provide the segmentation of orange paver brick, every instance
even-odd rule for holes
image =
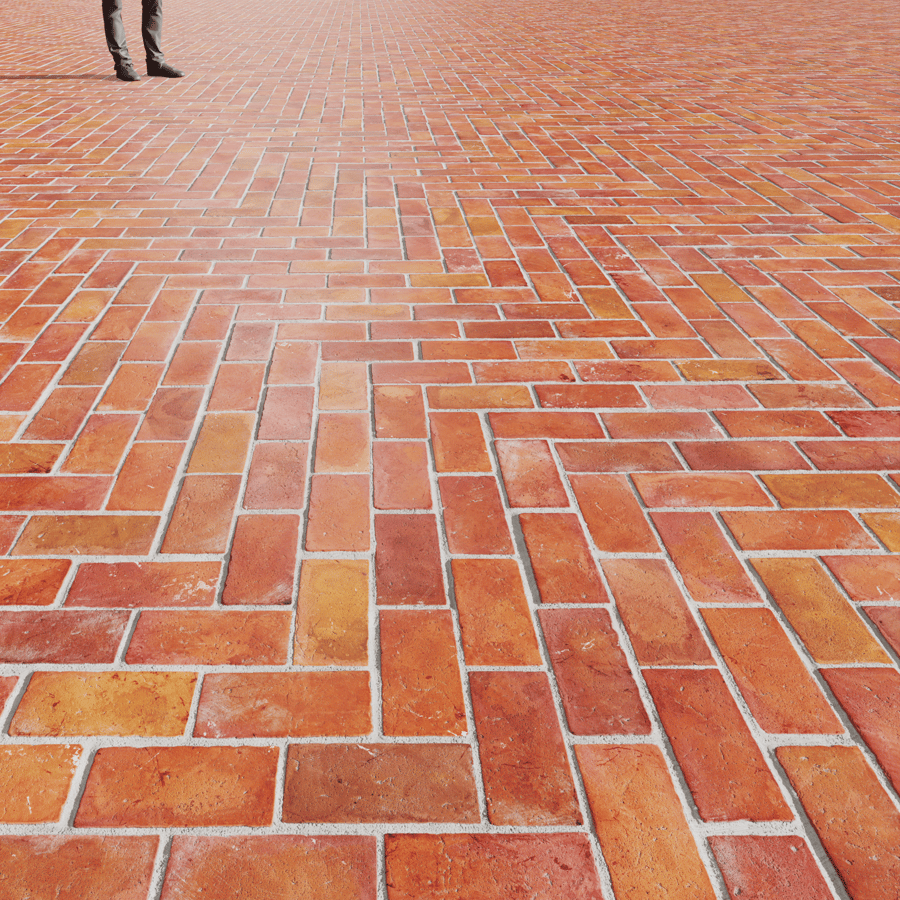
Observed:
[[[712,515],[702,512],[660,512],[652,514],[652,518],[675,565],[681,574],[692,598],[698,602],[719,603],[753,603],[759,601],[759,597],[751,581]]]
[[[118,900],[145,900],[150,887],[158,841],[156,836],[28,835],[0,837],[0,887],[11,896],[27,896],[29,892],[40,891],[46,896],[81,898],[92,896],[116,896]]]
[[[195,837],[177,836],[173,841],[162,894],[163,900],[176,900],[213,891],[223,900],[257,900],[292,892],[298,897],[325,898],[330,894],[351,900],[374,900],[376,893],[375,839],[362,836],[320,836],[282,835],[276,836]]]
[[[294,580],[300,518],[293,515],[246,515],[238,516],[222,600],[223,604],[278,605],[290,603]]]
[[[758,821],[791,819],[793,815],[783,798],[773,776],[719,673],[706,669],[647,669],[643,674],[701,817],[707,821],[745,820]]]
[[[581,819],[559,725],[552,711],[552,698],[546,676],[537,673],[480,672],[469,675],[476,729],[478,733],[489,820],[497,825],[579,825]]]
[[[33,606],[49,606],[54,602],[71,566],[68,560],[23,560],[0,560],[0,606],[26,605]]]
[[[858,663],[889,663],[889,657],[866,627],[863,620],[843,597],[820,564],[811,559],[768,559],[757,558],[751,561],[775,602],[781,609],[816,662],[823,664]]]
[[[564,513],[524,513],[519,516],[519,522],[542,603],[605,603],[608,599],[590,550],[576,516]]]
[[[715,895],[659,749],[652,746],[613,745],[609,746],[577,746],[576,751],[599,840],[612,879],[613,889],[623,896],[661,890],[669,897],[687,900],[711,900]]]
[[[808,846],[800,837],[743,835],[739,836],[710,836],[709,842],[731,895],[765,898],[792,896],[804,900],[828,900],[832,894]]]
[[[602,567],[607,578],[638,662],[643,665],[707,665],[713,661],[709,648],[671,572],[664,561],[655,559],[603,560]]]
[[[560,688],[569,729],[574,734],[647,734],[650,730],[650,722],[607,612],[602,610],[542,609],[539,615],[552,666]]]
[[[405,736],[428,735],[462,735],[467,731],[463,694],[450,613],[443,610],[428,610],[384,611],[380,613],[380,627],[382,678],[382,697],[385,734]]]
[[[414,744],[302,744],[291,746],[288,754],[283,817],[286,822],[353,822],[449,822],[470,823],[479,821],[470,747],[460,745]]]
[[[765,609],[743,609],[707,608],[701,613],[726,663],[755,719],[764,730],[774,733],[841,733],[842,726],[771,612]]]
[[[367,612],[369,566],[365,560],[340,560],[306,559],[301,566],[296,629],[293,652],[293,662],[298,665],[365,665],[368,660],[368,635]]]
[[[415,900],[426,895],[437,900],[454,900],[464,891],[478,891],[476,895],[491,899],[516,896],[547,900],[559,895],[575,900],[601,900],[603,893],[596,874],[589,844],[581,834],[492,835],[458,834],[389,834],[386,839],[388,900]]]
[[[388,605],[439,605],[447,602],[442,575],[436,516],[429,514],[396,515],[378,514],[375,518],[375,573],[377,603]]]
[[[782,747],[777,750],[778,758],[826,850],[852,897],[888,900],[900,875],[900,814],[856,747]]]
[[[150,562],[124,563],[85,563],[80,566],[66,598],[66,606],[118,607],[123,608],[158,606],[208,606],[214,602],[221,564],[216,562]]]
[[[515,563],[509,560],[455,559],[452,568],[465,662],[469,665],[511,666],[540,664],[540,654],[519,571]]]
[[[270,737],[367,734],[371,728],[369,678],[364,672],[310,672],[270,673],[212,674],[206,676],[200,698],[195,735],[206,738]]]
[[[439,482],[440,495],[449,550],[453,554],[508,554],[512,552],[512,544],[495,478],[485,477],[443,476]]]
[[[374,483],[374,504],[376,509],[430,509],[432,505],[431,488],[429,477],[427,448],[424,442],[381,441],[374,444],[372,464]]]
[[[223,747],[118,747],[101,749],[94,758],[75,821],[76,827],[153,827],[231,825],[264,826],[272,819],[278,749],[266,747]]]
[[[10,733],[18,735],[65,736],[84,735],[154,735],[177,736],[184,733],[196,679],[193,673],[37,672],[32,678],[10,726]]]
[[[0,785],[3,789],[0,801],[0,822],[7,824],[53,823],[59,820],[82,750],[81,746],[66,744],[29,744],[25,745],[9,745],[0,747]]]

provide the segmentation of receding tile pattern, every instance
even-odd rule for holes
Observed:
[[[895,900],[900,876],[900,175],[896,162],[896,11],[886,0],[771,3],[533,4],[273,0],[263,9],[203,0],[167,12],[166,50],[188,77],[120,83],[98,55],[96,20],[12,0],[0,18],[0,146],[0,897],[141,900],[378,900],[602,900],[663,896],[670,900]]]

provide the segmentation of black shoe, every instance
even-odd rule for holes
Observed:
[[[184,77],[185,73],[165,62],[156,63],[147,61],[147,72],[148,76],[152,76],[172,78],[177,78]]]
[[[131,82],[141,81],[141,77],[130,63],[129,64],[117,65],[115,69],[117,79],[124,81]]]

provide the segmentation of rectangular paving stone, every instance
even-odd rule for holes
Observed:
[[[173,841],[162,891],[162,900],[181,900],[213,891],[223,900],[261,900],[284,893],[313,898],[341,897],[347,900],[376,900],[375,839],[364,836],[316,836],[294,835],[214,837],[179,835]]]
[[[638,661],[643,665],[705,665],[713,663],[709,648],[676,582],[665,561],[656,559],[620,559],[603,561],[602,566]]]
[[[165,747],[102,747],[94,758],[75,818],[75,826],[84,828],[121,827],[264,826],[272,821],[278,749],[266,747]]]
[[[5,663],[68,663],[72,664],[93,663],[112,663],[128,624],[129,613],[125,611],[102,610],[94,611],[59,610],[21,611],[0,610],[0,660]]]
[[[11,559],[0,561],[0,606],[16,605],[49,606],[54,602],[71,566],[70,560],[48,560]]]
[[[897,739],[900,716],[900,673],[890,668],[853,668],[849,669],[821,669],[823,676],[857,730],[874,753],[880,765],[896,789],[900,782],[900,747]]]
[[[118,563],[87,563],[80,565],[65,601],[66,607],[79,606],[125,608],[156,606],[208,606],[214,602],[221,566],[218,562],[122,562]]]
[[[23,556],[64,555],[143,555],[149,551],[159,523],[159,517],[154,516],[98,515],[38,515],[31,517],[13,550],[14,554]]]
[[[579,474],[568,476],[591,537],[598,550],[611,553],[652,553],[657,551],[658,545],[652,530],[626,478],[622,475]]]
[[[221,674],[208,674],[204,678],[194,735],[205,738],[216,738],[336,736],[366,734],[371,730],[369,675],[364,672],[284,672]]]
[[[184,733],[197,678],[193,673],[171,672],[35,672],[30,680],[10,726],[10,735],[66,736],[77,735],[137,735],[178,736]]]
[[[546,676],[535,672],[470,672],[469,679],[490,823],[497,825],[579,825],[582,821],[562,738]]]
[[[855,555],[851,556],[823,556],[822,560],[848,593],[851,599],[857,602],[877,602],[900,597],[900,558],[887,555]]]
[[[30,744],[26,745],[8,745],[0,747],[0,783],[4,787],[0,799],[0,822],[7,824],[32,824],[58,822],[83,750],[79,745],[59,744]]]
[[[372,465],[374,484],[374,504],[376,509],[431,509],[432,502],[426,442],[390,441],[379,441],[372,446]]]
[[[710,670],[653,669],[642,672],[702,819],[709,821],[747,820],[753,821],[790,820],[794,815],[782,797],[777,784],[727,688],[720,674]]]
[[[501,500],[494,477],[483,477],[443,476],[438,482],[449,551],[453,554],[511,554],[512,544]]]
[[[654,512],[651,517],[670,556],[684,579],[685,585],[695,601],[710,603],[756,603],[761,599],[713,516],[704,512]]]
[[[290,622],[289,613],[272,611],[157,610],[143,611],[130,641],[125,659],[128,664],[196,665],[283,665],[286,659]]]
[[[519,522],[542,603],[606,603],[608,598],[591,552],[576,516],[564,513],[524,513],[519,516]]]
[[[238,515],[222,600],[223,604],[278,605],[290,604],[292,598],[300,522],[300,517],[292,515]]]
[[[568,507],[569,501],[548,442],[539,440],[497,440],[495,444],[504,486],[509,504],[514,507]]]
[[[454,559],[451,564],[465,660],[468,665],[514,666],[521,665],[540,665],[540,654],[519,570],[515,562],[507,559]]]
[[[833,895],[818,867],[808,845],[798,836],[758,836],[754,835],[724,836],[715,835],[708,839],[731,896],[746,896],[764,898],[793,895],[804,900],[827,900]]]
[[[769,591],[816,662],[822,664],[861,663],[889,663],[889,657],[868,630],[863,621],[841,594],[819,563],[812,559],[770,559],[758,558],[750,560]]]
[[[532,900],[550,900],[562,896],[576,900],[601,900],[603,894],[586,837],[579,834],[520,834],[510,835],[458,834],[387,834],[385,844],[388,896],[390,900],[415,900],[425,895],[438,900],[451,900],[474,890],[487,900],[518,896]],[[437,871],[443,876],[434,878]]]
[[[559,685],[569,730],[576,735],[604,734],[648,734],[651,726],[625,656],[606,610],[541,609],[539,618],[549,653],[552,667]]]
[[[382,709],[384,733],[388,735],[409,737],[426,735],[453,736],[467,734],[467,725],[460,673],[450,612],[445,610],[382,610],[379,615],[382,688]]]
[[[476,823],[479,818],[470,748],[464,745],[436,744],[292,744],[288,752],[283,814],[284,821],[292,823],[441,822]]]
[[[440,557],[436,517],[430,514],[392,515],[379,513],[375,518],[375,571],[377,602],[381,605],[440,605],[446,602]]]
[[[777,756],[827,852],[851,896],[878,900],[890,898],[900,870],[900,816],[858,749],[854,747],[780,747]]]
[[[26,897],[31,891],[49,897],[69,897],[73,900],[82,900],[94,896],[116,896],[118,900],[146,900],[149,891],[158,841],[156,836],[29,835],[25,836],[4,835],[0,840],[0,888],[12,897]]]
[[[841,733],[843,728],[772,613],[765,609],[744,609],[706,608],[700,612],[759,727],[771,733]]]
[[[296,625],[293,649],[293,661],[295,665],[366,665],[368,661],[368,599],[369,566],[366,560],[345,560],[305,559],[301,566]]]
[[[667,897],[695,900],[711,900],[716,896],[687,823],[660,750],[654,746],[636,745],[578,745],[576,752],[596,829],[615,892],[624,896],[663,891]]]

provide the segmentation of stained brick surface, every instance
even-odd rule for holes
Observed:
[[[595,3],[441,2],[165,0],[165,51],[188,77],[117,82],[104,45],[99,11],[90,0],[7,1],[0,10],[0,897],[138,900],[247,897],[313,900],[611,900],[658,896],[673,900],[896,900],[900,864],[900,171],[897,164],[896,3],[886,0]],[[133,52],[139,49],[139,2],[123,12]]]

